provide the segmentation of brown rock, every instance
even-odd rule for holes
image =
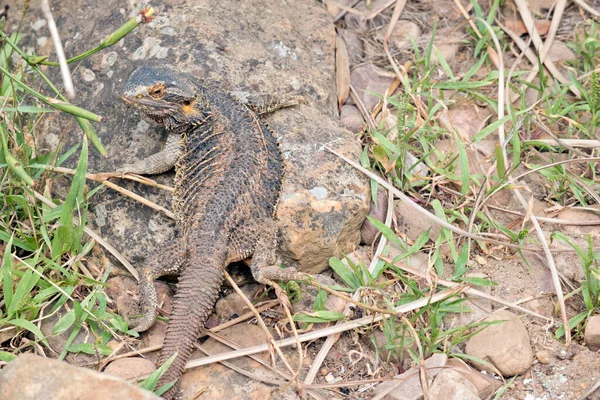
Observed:
[[[477,106],[474,104],[462,104],[443,111],[439,114],[438,121],[441,127],[451,132],[456,131],[465,142],[468,143],[479,133],[489,119],[490,114],[487,110]]]
[[[395,79],[395,75],[371,64],[364,64],[352,70],[350,75],[351,83],[365,107],[369,113],[375,106],[380,99],[376,96],[367,92],[379,94],[383,96]],[[392,94],[388,92],[388,96]]]
[[[405,20],[398,20],[390,38],[391,43],[397,50],[406,47],[412,47],[411,39],[416,42],[421,37],[421,31],[418,25],[413,22]]]
[[[515,33],[516,35],[521,36],[528,33],[527,29],[525,25],[521,20],[511,19],[507,19],[504,23],[507,28]],[[541,36],[547,35],[550,27],[551,21],[547,20],[535,20],[534,22],[536,29]]]
[[[381,383],[375,390],[375,396],[387,393],[385,400],[422,400],[423,394],[418,368],[414,367],[402,374],[395,376],[393,380]],[[429,384],[431,385],[433,378],[441,372],[447,361],[447,355],[435,353],[425,361],[425,367],[427,370],[427,376]]]
[[[423,252],[418,252],[414,253],[407,257],[404,249],[394,243],[389,243],[389,251],[384,251],[383,256],[387,255],[391,260],[400,259],[410,267],[418,271],[423,274],[427,273],[427,269],[429,266],[430,256]],[[424,279],[416,278],[419,283],[427,286],[430,284]]]
[[[439,237],[440,231],[440,227],[422,214],[414,210],[414,208],[406,204],[402,201],[398,201],[394,210],[398,223],[398,229],[412,240],[416,240],[421,234],[428,230],[429,230],[429,239],[434,241]]]
[[[378,10],[388,2],[385,0],[371,0],[368,5],[364,2],[360,2],[353,8],[359,13],[348,13],[345,17],[345,21],[348,28],[352,30],[356,30],[360,32],[368,29],[368,22],[366,16],[367,16],[376,10]],[[376,20],[380,17],[376,17],[375,21]]]
[[[459,47],[460,40],[458,36],[454,33],[454,27],[450,27],[441,29],[437,32],[436,37],[434,40],[434,46],[439,54],[447,63],[451,63],[458,51]],[[434,51],[431,56],[431,61],[438,64],[438,56]]]
[[[168,323],[163,320],[156,320],[150,329],[142,334],[143,344],[144,342],[145,347],[153,347],[158,346],[163,344],[166,333]]]
[[[191,399],[196,397],[198,393],[202,393],[202,397],[208,399],[251,400],[271,399],[279,388],[244,376],[217,363],[187,370],[183,375],[180,386],[183,392],[183,399]],[[219,332],[224,337],[242,347],[249,347],[260,344],[265,343],[265,335],[261,328],[251,324],[239,324]],[[229,360],[238,367],[262,377],[280,380],[280,376],[274,373],[257,362],[247,357]],[[210,337],[202,346],[212,355],[232,350]],[[299,398],[292,389],[287,389],[281,398],[292,400]],[[206,356],[202,352],[198,351],[192,355],[192,359]],[[264,352],[259,355],[268,359],[268,352]],[[294,350],[285,355],[294,354]]]
[[[527,5],[530,11],[536,15],[545,16],[554,6],[554,0],[528,0]]]
[[[0,398],[5,399],[35,400],[42,399],[50,399],[73,400],[79,399],[96,400],[115,400],[120,399],[143,400],[158,400],[159,397],[150,392],[110,375],[83,368],[74,367],[65,362],[37,356],[30,354],[22,354],[4,367],[0,376]]]
[[[567,46],[564,42],[558,40],[554,40],[547,55],[548,58],[555,63],[566,61],[572,61],[577,58],[575,54],[572,49]]]
[[[67,345],[72,346],[87,343],[94,343],[94,340],[85,329],[79,329],[75,338],[71,342],[70,337],[73,332],[74,326],[59,334],[55,334],[52,332],[56,324],[67,312],[66,307],[62,307],[52,314],[47,318],[42,319],[40,328],[46,339],[51,349],[58,351],[62,351]],[[74,353],[68,352],[64,360],[73,365],[85,365],[97,362],[98,358],[96,355],[88,354],[82,352],[78,353]],[[73,310],[73,306],[70,300],[67,302],[69,310]]]
[[[443,369],[435,379],[429,391],[430,400],[478,400],[477,389],[468,379],[458,372],[451,369]]]
[[[341,0],[335,3],[329,3],[331,2],[326,3],[328,13],[333,17],[337,16],[338,12],[339,13],[344,10],[340,7],[338,5],[350,6],[351,0]]]
[[[496,142],[492,140],[482,140],[470,146],[466,146],[465,151],[467,158],[470,173],[472,174],[485,175],[491,166],[492,165],[489,158],[491,147],[495,145]],[[463,173],[460,165],[460,161],[457,157],[458,153],[458,149],[454,140],[444,139],[436,142],[436,148],[440,155],[444,157],[443,165],[453,165],[455,173],[450,176],[457,182]],[[453,159],[453,164],[446,164],[452,161]]]
[[[387,191],[379,187],[377,194],[377,202],[371,202],[371,207],[368,216],[384,223],[387,212],[388,206],[388,196]],[[372,244],[380,233],[379,229],[377,229],[369,219],[366,219],[361,228],[361,243],[368,245]]]
[[[153,372],[157,369],[154,363],[150,360],[138,357],[134,358],[125,358],[116,360],[112,362],[105,368],[104,373],[118,377],[125,380],[133,380]]]
[[[422,6],[427,8],[431,14],[427,14],[434,18],[440,20],[448,20],[448,22],[455,21],[459,19],[464,19],[463,15],[460,10],[455,3],[446,2],[442,2],[435,0],[423,0],[421,3]]]
[[[525,302],[521,305],[532,311],[550,318],[554,317],[556,312],[555,307],[555,303],[552,296],[542,296]],[[551,277],[548,277],[548,281],[550,285],[550,291],[543,291],[546,293],[554,293],[554,289],[551,282]],[[543,274],[545,276],[550,275],[548,271],[544,271]]]
[[[600,315],[594,315],[589,318],[587,322],[585,331],[584,335],[584,339],[587,346],[590,350],[596,352],[600,350]]]
[[[491,325],[476,334],[467,341],[465,351],[469,356],[483,360],[490,364],[504,376],[512,376],[524,373],[531,365],[533,361],[533,352],[530,345],[527,331],[519,317],[508,311],[500,310],[488,317],[485,321],[505,321],[497,325]],[[492,372],[496,372],[487,365],[472,361],[477,368]]]
[[[233,292],[218,300],[215,305],[215,312],[222,321],[230,320],[235,315],[240,316],[251,310],[247,306],[245,301],[237,292]],[[241,288],[242,291],[251,302],[254,302],[254,296],[261,285],[255,284],[247,284]]]
[[[359,110],[355,106],[349,105],[343,105],[340,112],[340,119],[342,124],[350,131],[354,133],[358,133],[362,131],[364,126],[364,121],[362,116]]]
[[[362,264],[363,266],[368,267],[371,261],[371,254],[369,246],[359,246],[354,252],[346,254],[344,258],[342,259],[342,263],[348,266],[347,258],[349,259],[356,265]],[[342,279],[339,276],[338,279]]]
[[[410,359],[410,351],[418,351],[417,345],[413,341],[411,345],[407,345],[408,341],[412,338],[409,332],[405,332],[405,338],[403,339],[400,335],[396,335],[389,340],[385,333],[382,330],[376,329],[373,336],[377,348],[379,359],[385,363],[398,363],[402,360],[406,360]]]
[[[567,208],[558,214],[557,218],[573,221],[579,221],[600,220],[600,205],[594,204],[587,207],[590,209],[594,209],[594,211]],[[574,224],[576,225],[564,225],[562,229],[565,233],[582,234],[589,234],[595,237],[600,237],[600,226],[598,225],[585,226]]]
[[[580,259],[576,253],[562,252],[555,255],[554,258],[557,269],[567,278],[575,282],[582,282],[585,278],[584,272],[582,267],[580,263]],[[545,292],[549,293],[555,293],[555,290],[553,281],[550,281],[548,286],[552,289]],[[548,289],[545,286],[544,289]],[[582,246],[586,246],[585,244]]]
[[[277,209],[277,216],[283,240],[282,247],[282,256],[284,264],[288,266],[296,266],[306,273],[319,273],[328,268],[328,259],[340,251],[347,253],[352,252],[360,241],[360,228],[367,214],[370,190],[368,182],[356,176],[356,172],[349,165],[341,165],[338,157],[324,150],[318,150],[320,146],[306,143],[298,152],[303,152],[304,156],[296,158],[296,162],[289,165],[282,194]],[[290,136],[294,135],[295,126],[309,124],[309,119],[320,122],[312,127],[315,137],[331,137],[342,129],[332,120],[323,120],[315,109],[312,118],[305,114],[303,122],[291,121],[287,125]],[[336,151],[356,160],[360,157],[360,149],[355,141],[340,141],[331,142],[330,146]]]

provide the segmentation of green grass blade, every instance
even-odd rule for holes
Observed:
[[[10,324],[26,330],[34,334],[38,340],[39,340],[45,345],[49,347],[49,345],[40,329],[35,325],[31,322],[24,319],[18,318],[7,321],[9,325]]]

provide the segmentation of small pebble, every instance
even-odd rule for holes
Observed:
[[[541,350],[537,352],[536,353],[536,357],[539,362],[544,365],[548,365],[550,363],[551,359],[551,355],[549,351],[545,350]]]
[[[334,377],[334,375],[330,373],[324,377],[326,382],[331,384],[339,382],[343,381],[341,377]]]

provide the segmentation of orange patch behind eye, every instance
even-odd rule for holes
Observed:
[[[187,102],[187,101],[182,105],[182,109],[185,114],[190,114],[194,112],[194,102]]]

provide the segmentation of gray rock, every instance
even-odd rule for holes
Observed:
[[[160,399],[150,392],[135,386],[115,377],[88,369],[75,367],[61,361],[28,354],[22,354],[3,368],[0,377],[0,399],[36,400],[40,399],[57,400],[74,400],[78,399],[97,400],[115,400],[119,399],[144,400]]]
[[[112,171],[126,163],[135,161],[159,150],[166,136],[161,128],[140,120],[140,116],[127,109],[120,101],[121,87],[128,74],[140,65],[167,65],[208,79],[221,81],[223,87],[243,97],[249,94],[268,93],[274,95],[296,93],[304,96],[309,104],[279,111],[268,117],[269,124],[279,137],[286,164],[287,173],[278,210],[284,263],[312,273],[327,269],[327,259],[339,250],[350,251],[359,243],[359,227],[368,211],[368,180],[350,166],[322,148],[328,144],[353,159],[359,159],[361,144],[338,122],[334,76],[334,27],[325,9],[314,2],[291,2],[284,7],[272,6],[261,1],[224,2],[172,0],[152,2],[158,11],[155,21],[139,28],[116,45],[82,61],[77,68],[83,71],[75,74],[77,95],[74,103],[107,117],[106,122],[94,126],[108,152],[108,158],[101,158],[95,150],[90,151],[89,170],[93,172]],[[150,251],[172,236],[174,223],[166,217],[110,190],[102,190],[91,199],[90,220],[96,223],[95,229],[138,266]],[[101,7],[92,0],[67,0],[53,4],[53,13],[60,17],[59,25],[66,53],[70,55],[78,54],[104,39],[142,7],[113,0],[104,1]],[[72,118],[56,114],[49,118],[42,145],[49,148],[62,141],[68,146],[81,141],[81,132]],[[171,194],[134,183],[119,181],[120,185],[168,208]],[[172,172],[154,178],[161,183],[172,184]],[[34,21],[42,15],[33,8],[27,17]],[[60,82],[57,68],[52,71],[55,82]],[[71,167],[77,160],[70,160]]]

